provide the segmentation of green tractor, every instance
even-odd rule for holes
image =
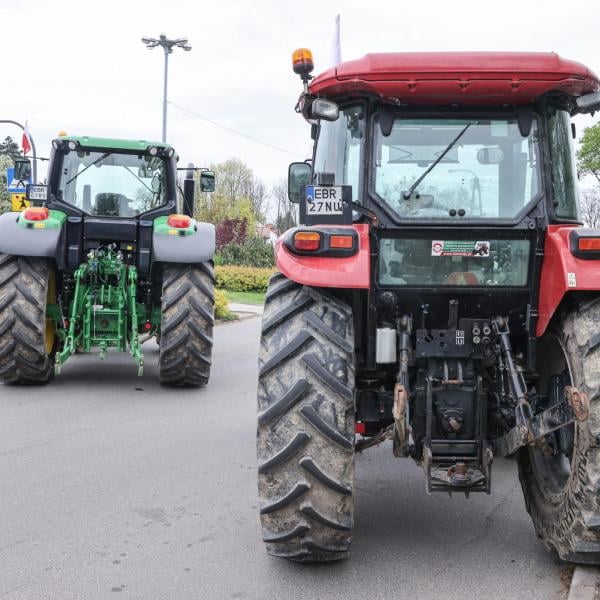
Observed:
[[[46,185],[27,185],[28,207],[20,213],[12,212],[0,215],[0,383],[42,384],[49,382],[73,353],[98,351],[102,359],[111,348],[119,352],[130,352],[141,376],[144,364],[141,341],[155,335],[159,345],[159,376],[161,384],[198,387],[208,382],[211,362],[214,292],[215,226],[194,220],[194,172],[199,170],[201,192],[214,191],[214,172],[188,166],[182,188],[178,183],[177,155],[171,146],[154,142],[86,137],[63,136],[53,141]],[[26,159],[15,166],[25,180],[31,165]]]

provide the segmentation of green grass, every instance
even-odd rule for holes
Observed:
[[[265,293],[261,292],[241,292],[225,290],[230,302],[244,304],[260,305],[264,304]]]

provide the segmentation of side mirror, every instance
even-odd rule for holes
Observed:
[[[580,112],[585,113],[593,112],[599,110],[600,110],[600,92],[593,93],[581,96],[576,99],[576,104],[580,111]]]
[[[200,175],[200,192],[214,192],[215,188],[215,175],[214,171],[202,171]]]
[[[31,178],[32,169],[30,159],[15,159],[14,170],[14,179],[19,182],[28,182]]]
[[[298,203],[300,202],[300,191],[301,187],[310,184],[311,166],[304,162],[294,162],[289,165],[288,174],[288,197],[291,202]]]
[[[504,153],[502,149],[498,146],[493,146],[491,147],[485,147],[480,149],[477,153],[477,159],[480,164],[485,165],[493,165],[500,164],[504,159]]]
[[[339,116],[339,107],[335,102],[328,100],[317,98],[312,103],[310,107],[310,114],[312,119],[322,119],[326,121],[336,121]]]

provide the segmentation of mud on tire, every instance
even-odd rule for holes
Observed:
[[[562,346],[569,364],[572,384],[587,395],[590,403],[590,415],[587,422],[575,425],[575,438],[568,478],[562,490],[549,494],[542,478],[536,474],[536,459],[531,448],[523,448],[519,455],[519,474],[528,511],[531,516],[537,533],[550,549],[554,549],[563,560],[591,564],[600,564],[600,298],[581,302],[571,310],[563,312],[556,323],[555,336]]]
[[[46,328],[51,326],[46,320],[46,312],[48,288],[53,272],[49,263],[43,259],[0,254],[0,383],[41,384],[49,382],[53,376],[53,348],[47,349]]]
[[[160,383],[164,385],[177,386],[198,387],[206,384],[209,380],[211,363],[214,316],[214,270],[212,262],[191,265],[187,264],[166,264],[163,273],[162,302],[162,313],[160,335],[159,366]]]
[[[277,273],[270,280],[265,303],[259,359],[257,455],[258,459],[258,484],[263,537],[269,554],[298,561],[325,561],[341,559],[348,555],[353,524],[354,431],[354,339],[352,313],[349,306],[326,292],[299,285]]]

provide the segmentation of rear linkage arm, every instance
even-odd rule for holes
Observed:
[[[533,415],[527,392],[526,384],[522,374],[516,367],[513,358],[509,335],[508,319],[501,317],[495,317],[491,322],[500,343],[500,347],[506,366],[511,397],[516,401],[515,414],[516,425],[504,435],[494,440],[494,448],[496,456],[507,456],[512,454],[520,448],[529,444],[539,444],[544,445],[544,437],[553,432],[576,421],[581,422],[586,421],[589,415],[589,403],[586,395],[575,388],[566,386],[563,400],[537,415]]]

